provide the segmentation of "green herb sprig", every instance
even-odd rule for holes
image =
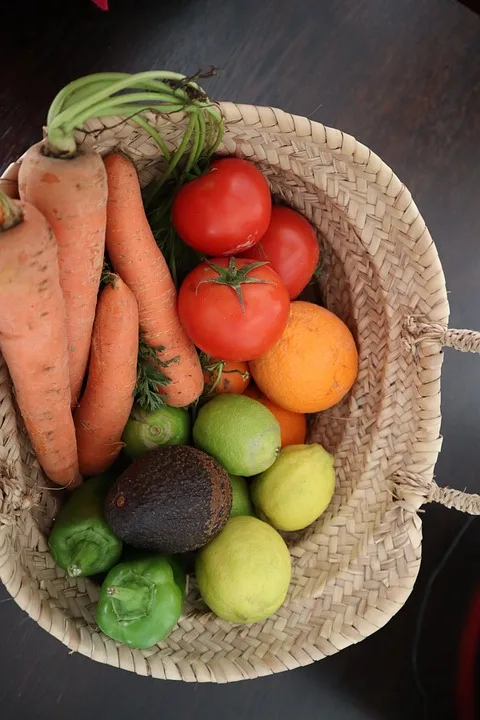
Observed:
[[[146,342],[144,335],[140,332],[137,368],[137,379],[134,397],[137,404],[143,409],[148,412],[153,412],[159,409],[165,405],[165,398],[160,389],[166,387],[170,384],[171,380],[163,371],[180,358],[176,357],[166,361],[161,360],[159,356],[166,348],[162,346],[153,347]]]

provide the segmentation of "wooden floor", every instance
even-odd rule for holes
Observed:
[[[480,18],[472,9],[476,3],[451,0],[248,0],[110,0],[111,12],[102,14],[87,0],[46,0],[28,5],[12,0],[2,19],[2,66],[0,88],[0,166],[7,164],[39,138],[49,102],[62,85],[78,76],[101,70],[136,71],[158,67],[190,72],[213,65],[221,70],[207,88],[214,98],[277,106],[341,129],[357,137],[389,163],[412,192],[436,242],[446,273],[452,311],[451,326],[480,328]],[[480,567],[480,519],[473,522],[433,587],[420,644],[419,671],[429,699],[427,716],[413,678],[411,655],[416,620],[430,574],[466,519],[458,513],[428,506],[424,515],[424,558],[417,586],[405,607],[383,630],[356,646],[306,668],[257,681],[218,687],[154,681],[93,663],[69,651],[28,619],[0,587],[0,716],[6,720],[41,720],[103,718],[254,720],[326,719],[335,720],[454,718],[456,664],[459,634]],[[437,469],[437,482],[480,492],[480,359],[448,352],[443,376],[444,448]]]

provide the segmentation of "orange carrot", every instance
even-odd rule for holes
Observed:
[[[57,484],[72,487],[80,483],[74,425],[71,413],[65,306],[59,281],[56,239],[46,220],[38,210],[26,203],[10,200],[0,192],[0,348],[10,373],[15,389],[16,399],[36,455],[47,476]]]
[[[19,190],[21,199],[34,205],[46,218],[53,230],[58,244],[60,283],[64,295],[67,315],[67,330],[69,353],[70,385],[73,405],[75,405],[80,393],[87,364],[104,253],[107,189],[104,165],[100,156],[96,153],[80,154],[68,159],[44,155],[45,145],[41,143],[29,149],[23,159],[19,173]]]
[[[90,475],[101,473],[111,465],[122,449],[121,436],[132,408],[136,381],[139,330],[137,302],[132,292],[117,275],[112,275],[110,283],[102,290],[99,298],[93,330],[91,351],[86,389],[74,414],[81,474]]]
[[[166,262],[154,239],[144,211],[137,173],[132,163],[122,155],[112,154],[104,159],[107,172],[108,191],[106,243],[108,253],[114,268],[134,293],[138,303],[140,327],[149,346],[165,348],[158,355],[160,361],[170,363],[163,371],[172,381],[161,390],[165,394],[167,404],[177,407],[188,405],[199,397],[203,388],[203,375],[199,359],[195,349],[180,323],[177,310],[177,293]]]

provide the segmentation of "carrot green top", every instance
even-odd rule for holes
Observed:
[[[24,219],[24,215],[20,205],[14,201],[2,192],[0,190],[0,232],[5,231],[21,223]]]
[[[116,73],[99,73],[80,78],[67,85],[57,94],[50,107],[47,118],[46,152],[57,157],[68,158],[76,155],[75,130],[80,128],[89,119],[110,116],[120,116],[133,121],[146,130],[159,146],[167,162],[167,170],[163,177],[163,183],[171,176],[181,158],[187,153],[186,168],[187,172],[198,163],[201,156],[210,157],[220,144],[223,132],[223,122],[219,111],[195,80],[213,74],[212,72],[189,77],[171,71],[148,71],[139,74]],[[149,110],[164,114],[169,114],[182,111],[188,115],[187,128],[180,144],[174,153],[170,152],[166,144],[155,127],[143,115]]]

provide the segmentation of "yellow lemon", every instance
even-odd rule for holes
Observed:
[[[333,496],[335,485],[335,475],[332,456],[320,444],[309,444],[307,445],[291,445],[283,448],[273,465],[254,480],[251,491],[251,496],[259,517],[265,520],[278,530],[289,531],[301,530],[311,524],[325,511]]]
[[[205,602],[216,615],[229,622],[250,624],[264,619],[276,612],[285,601],[291,577],[291,563],[289,551],[282,537],[269,524],[250,516],[238,516],[228,520],[220,534],[199,551],[196,562],[196,579],[201,594]]]

